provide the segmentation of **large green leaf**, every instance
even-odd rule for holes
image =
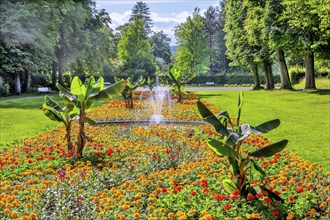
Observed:
[[[42,109],[44,114],[50,119],[54,121],[56,121],[66,123],[66,120],[61,113],[62,112],[60,112],[49,106],[45,103],[44,102]]]
[[[208,145],[212,151],[214,151],[217,155],[221,155],[230,157],[234,157],[239,155],[234,149],[224,144],[217,140],[211,139],[208,140]]]
[[[268,193],[268,197],[272,199],[274,199],[281,202],[282,203],[285,201],[279,196],[272,191],[270,190],[264,186],[260,186],[260,188]]]
[[[252,160],[253,167],[252,165],[251,169],[252,168],[257,171],[262,175],[265,176],[266,174],[261,167],[256,164],[255,161]]]
[[[71,93],[77,96],[83,95],[84,97],[86,94],[86,87],[79,78],[78,76],[75,76],[72,81],[71,83],[70,90]],[[90,78],[89,80],[91,80]]]
[[[104,78],[102,77],[100,77],[93,85],[90,90],[88,87],[86,94],[86,100],[99,94],[100,90],[101,92],[104,86]]]
[[[224,111],[216,115],[219,117],[222,117],[226,119],[229,123],[231,126],[232,124],[232,123],[229,115],[227,111]]]
[[[281,151],[285,148],[288,143],[288,140],[282,140],[282,141],[274,143],[270,145],[259,149],[251,153],[249,153],[250,156],[257,157],[268,157],[272,156],[277,153]]]
[[[48,106],[52,108],[58,112],[62,111],[62,107],[55,101],[48,96],[46,95],[44,98],[44,103]]]
[[[276,128],[280,125],[280,120],[278,119],[274,119],[276,120],[272,120],[261,124],[255,127],[252,127],[252,129],[256,130],[262,133],[266,133]]]
[[[100,90],[99,94],[91,98],[94,100],[109,99],[110,99],[114,96],[120,95],[122,90],[124,89],[126,85],[126,81],[120,81],[116,83],[109,86],[110,87],[105,87],[101,92]]]
[[[226,141],[226,145],[230,147],[232,146],[239,140],[240,136],[236,133],[232,133],[227,137]]]
[[[229,157],[228,159],[231,166],[230,167],[231,170],[235,177],[238,173],[239,175],[239,167],[237,162],[233,157]]]
[[[235,183],[234,184],[231,180],[227,179],[224,179],[223,182],[223,186],[228,193],[231,194],[236,190],[238,189]]]
[[[223,135],[228,136],[229,136],[229,132],[227,129],[219,120],[204,104],[200,101],[197,102],[197,107],[199,111],[199,113],[205,121],[213,125],[216,131]]]
[[[75,101],[77,97],[74,95],[60,84],[58,83],[56,83],[56,85],[60,92],[59,95],[61,97],[67,96],[72,102],[76,102]]]

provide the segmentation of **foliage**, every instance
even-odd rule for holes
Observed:
[[[251,181],[254,181],[253,176],[249,173],[254,172],[259,172],[264,177],[266,172],[256,164],[255,159],[260,158],[270,157],[283,150],[286,146],[288,142],[286,139],[269,145],[248,153],[243,152],[241,148],[244,140],[249,137],[251,133],[256,134],[267,133],[279,126],[280,120],[277,119],[266,122],[254,127],[247,124],[240,124],[240,119],[243,102],[243,95],[241,92],[238,99],[238,114],[235,122],[232,122],[228,112],[225,111],[220,113],[216,116],[200,101],[197,102],[197,106],[200,114],[205,121],[213,125],[216,131],[224,137],[222,140],[212,139],[213,138],[208,139],[208,145],[213,152],[219,156],[223,156],[227,157],[231,167],[231,179],[227,179],[223,180],[223,186],[229,193],[233,193],[237,189],[241,195],[247,198],[250,193],[256,198],[257,190],[251,185]],[[281,198],[273,192],[267,189],[269,198],[283,202]],[[265,190],[264,186],[260,186],[261,190]]]
[[[83,156],[83,150],[87,140],[92,141],[85,133],[85,122],[91,124],[95,124],[94,120],[86,116],[86,110],[92,107],[95,101],[103,99],[110,99],[114,96],[119,94],[125,86],[126,82],[124,81],[117,82],[117,83],[107,87],[104,87],[104,80],[101,76],[96,82],[93,76],[83,82],[82,84],[81,80],[75,76],[71,83],[70,88],[70,92],[58,83],[57,86],[60,91],[60,96],[63,97],[67,96],[67,97],[79,110],[79,132],[77,138],[77,142],[76,155]]]
[[[134,90],[139,87],[143,85],[145,81],[145,79],[141,76],[136,80],[138,81],[133,82],[133,78],[132,80],[129,76],[126,80],[126,82],[127,82],[125,87],[122,91],[121,93],[124,98],[126,103],[126,107],[130,109],[131,109],[134,107],[133,102],[133,98],[132,93],[133,95],[133,90]],[[115,82],[119,83],[117,82],[123,81],[123,79],[121,79],[115,76]]]
[[[153,63],[154,58],[152,52],[149,42],[148,42],[146,33],[143,26],[143,21],[141,15],[135,15],[127,25],[120,38],[117,46],[118,52],[118,57],[122,64],[121,70],[131,76],[141,76],[139,75],[148,76],[153,75],[155,71],[155,67]]]
[[[9,95],[9,84],[4,81],[2,77],[0,77],[0,97]]]
[[[203,31],[204,25],[201,15],[197,14],[192,17],[189,16],[185,22],[175,27],[175,35],[178,43],[177,52],[175,55],[175,59],[174,68],[184,73],[188,73],[193,72],[197,74],[204,73],[208,66],[207,52],[207,42],[204,36]]]
[[[71,129],[72,121],[78,119],[77,114],[78,116],[78,110],[68,96],[64,95],[62,97],[64,101],[64,106],[62,106],[52,99],[51,97],[47,96],[44,97],[44,101],[43,105],[41,109],[46,116],[50,119],[54,121],[61,122],[65,125],[66,131],[66,138],[68,146],[68,153],[74,151],[74,147],[72,142],[71,139]]]
[[[171,82],[173,87],[174,87],[174,91],[177,97],[177,100],[180,104],[182,100],[182,95],[184,92],[184,88],[187,83],[193,79],[196,75],[195,73],[185,73],[181,71],[183,70],[179,70],[175,68],[172,68],[168,74],[168,76]]]
[[[151,29],[153,24],[152,25],[152,20],[150,16],[150,10],[147,4],[141,1],[137,2],[136,3],[132,9],[132,14],[130,18],[130,21],[133,20],[136,15],[140,15],[143,22],[144,30],[147,35],[153,32],[152,31]]]
[[[170,43],[171,39],[162,31],[156,33],[149,38],[150,45],[152,49],[155,59],[160,58],[166,63],[164,64],[169,64],[171,61],[171,54]]]
[[[303,67],[295,66],[294,66],[289,68],[289,72],[290,78],[292,83],[296,84],[300,82],[299,81],[303,78],[304,78],[305,74],[304,68]]]

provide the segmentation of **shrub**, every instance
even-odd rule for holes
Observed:
[[[1,76],[0,78],[0,96],[8,96],[9,94],[9,89],[10,87],[8,83],[4,81],[4,80]]]
[[[316,76],[319,77],[323,77],[330,78],[330,68],[328,67],[321,67],[317,69],[316,70]]]
[[[49,87],[51,82],[51,76],[47,74],[32,74],[31,77],[31,87],[35,88],[40,87]]]
[[[289,69],[289,73],[290,79],[293,84],[295,84],[299,83],[299,82],[305,75],[305,71],[303,67],[295,66],[294,66]]]

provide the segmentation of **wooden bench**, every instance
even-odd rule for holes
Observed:
[[[206,82],[206,85],[215,85],[215,82]]]
[[[40,87],[42,88],[38,88],[38,92],[45,93],[46,92],[50,92],[51,90],[47,87]]]

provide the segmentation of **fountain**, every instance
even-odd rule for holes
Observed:
[[[155,81],[156,86],[152,88],[150,98],[150,100],[149,100],[153,110],[153,114],[150,119],[149,124],[163,124],[165,123],[165,119],[163,115],[162,114],[163,105],[170,102],[170,88],[164,86],[158,83],[158,77],[156,77],[156,83]]]

